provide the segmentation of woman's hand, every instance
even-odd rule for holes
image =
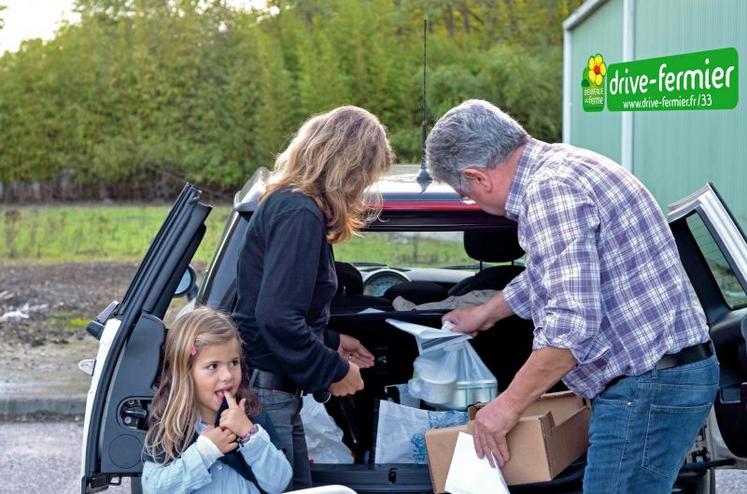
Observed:
[[[334,396],[345,396],[354,394],[354,393],[363,389],[364,385],[359,368],[352,360],[349,364],[350,367],[348,372],[343,379],[331,384],[329,388],[330,393]]]
[[[235,436],[242,437],[248,433],[253,424],[246,414],[245,411],[246,398],[242,399],[238,404],[230,392],[226,391],[224,396],[228,404],[228,408],[222,412],[219,423],[220,427],[230,430]]]
[[[351,336],[340,333],[340,344],[337,352],[344,358],[355,364],[360,368],[368,368],[374,366],[374,357],[359,340]]]
[[[224,454],[228,453],[234,450],[239,446],[236,440],[238,436],[226,428],[210,426],[201,434],[211,440],[218,448]]]

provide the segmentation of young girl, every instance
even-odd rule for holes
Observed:
[[[241,354],[241,342],[238,332],[229,316],[208,308],[199,308],[179,318],[167,335],[160,383],[154,398],[146,440],[142,487],[145,492],[172,493],[279,493],[285,489],[292,476],[291,467],[284,454],[273,445],[269,437],[274,432],[248,382]],[[224,399],[228,407],[219,414]]]

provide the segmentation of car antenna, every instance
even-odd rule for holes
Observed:
[[[420,170],[416,180],[421,187],[421,192],[424,192],[433,181],[426,167],[426,148],[427,124],[426,82],[427,54],[427,38],[428,20],[424,17],[423,30],[423,70],[422,103],[423,112],[422,119],[422,142],[421,146],[422,152]]]

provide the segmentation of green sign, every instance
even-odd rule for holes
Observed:
[[[650,111],[734,109],[738,101],[738,54],[735,48],[720,49],[609,65],[606,69],[606,91],[602,91],[602,99],[606,93],[607,108],[611,111]],[[586,88],[584,88],[584,109],[587,110],[586,99]],[[601,111],[597,109],[588,111]]]

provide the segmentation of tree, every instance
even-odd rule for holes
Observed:
[[[428,18],[428,124],[465,98],[486,98],[512,114],[535,136],[550,141],[560,139],[561,109],[562,20],[583,0],[269,0],[265,9],[239,10],[223,0],[75,0],[81,22],[63,26],[51,41],[26,40],[18,51],[0,56],[0,182],[45,182],[53,194],[61,193],[58,181],[71,181],[89,197],[166,197],[186,179],[217,190],[234,191],[258,166],[270,166],[302,122],[313,114],[346,104],[355,104],[373,111],[387,128],[400,162],[420,162],[421,152],[423,18]]]
[[[260,29],[258,38],[257,53],[260,69],[256,75],[259,101],[256,112],[252,121],[254,132],[255,167],[263,166],[271,167],[277,154],[282,150],[301,119],[298,110],[299,106],[292,88],[290,73],[286,70],[281,48],[277,40]]]

